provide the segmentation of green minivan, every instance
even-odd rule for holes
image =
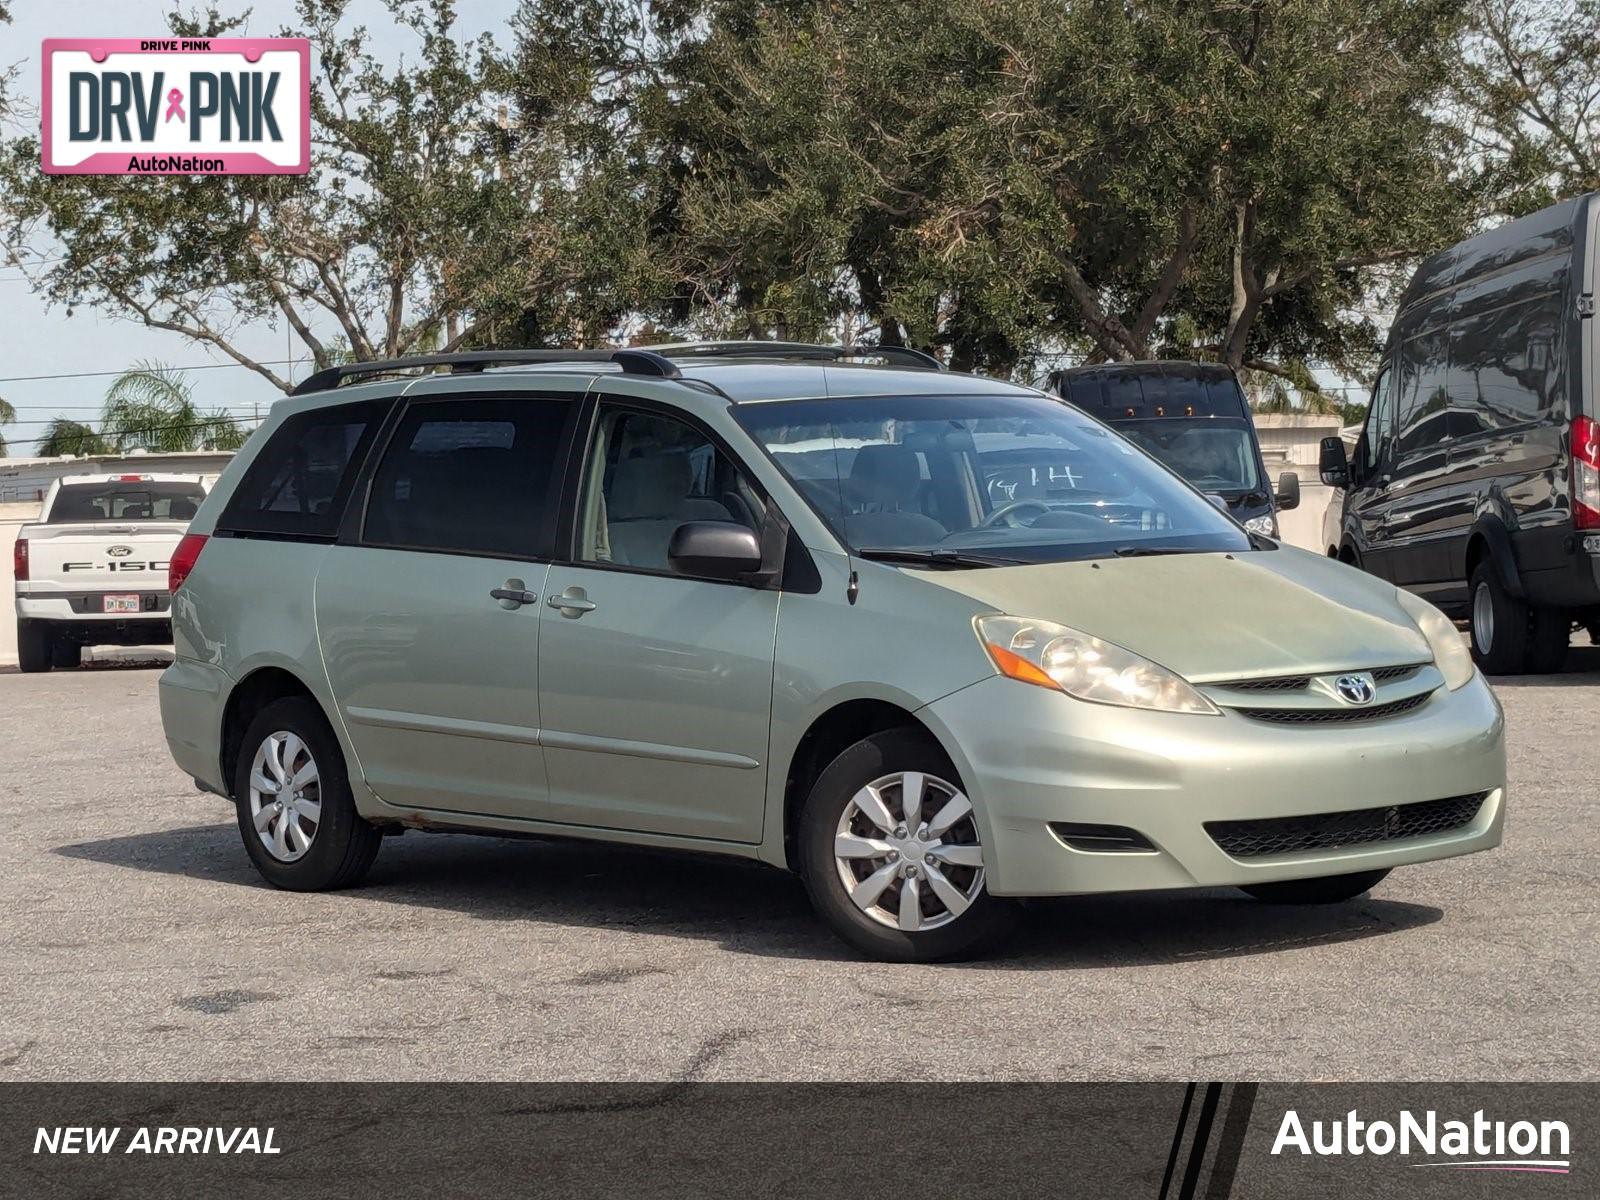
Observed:
[[[347,365],[318,372],[279,405],[219,479],[170,562],[176,659],[160,679],[161,712],[171,754],[200,787],[233,801],[246,850],[265,879],[291,891],[351,886],[369,870],[384,835],[411,829],[580,837],[742,856],[800,872],[820,915],[855,949],[882,960],[952,960],[994,947],[1021,897],[1228,885],[1273,903],[1333,903],[1361,895],[1393,868],[1498,845],[1506,808],[1502,712],[1454,626],[1432,605],[1345,565],[1247,531],[1129,441],[1075,408],[1031,388],[947,371],[915,351],[711,342],[623,351],[495,351]]]

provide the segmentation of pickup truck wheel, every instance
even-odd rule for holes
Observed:
[[[56,637],[51,641],[51,664],[54,668],[63,669],[77,668],[81,665],[83,648],[81,644]]]
[[[1529,673],[1542,674],[1558,672],[1564,664],[1570,644],[1573,622],[1566,610],[1535,608],[1531,613],[1526,669]]]
[[[40,621],[18,618],[17,623],[17,638],[19,669],[24,673],[38,673],[50,671],[52,664],[52,639],[47,625]]]
[[[1472,575],[1469,588],[1471,600],[1471,646],[1473,657],[1486,675],[1521,674],[1528,666],[1532,618],[1527,604],[1507,593],[1492,563],[1486,560],[1477,565]]]
[[[923,962],[971,958],[997,948],[1016,922],[1015,904],[988,895],[984,877],[984,853],[973,811],[952,764],[939,746],[920,731],[901,729],[873,734],[845,750],[818,777],[801,814],[798,849],[802,874],[814,906],[835,933],[857,950],[880,961]]]
[[[355,885],[367,873],[382,841],[382,832],[363,819],[355,808],[342,749],[317,704],[305,697],[288,697],[265,705],[250,722],[242,742],[234,783],[239,828],[249,856],[261,875],[274,886],[295,891],[331,890]]]

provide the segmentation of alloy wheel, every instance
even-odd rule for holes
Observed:
[[[1486,583],[1480,583],[1474,593],[1472,605],[1472,626],[1473,636],[1480,653],[1487,654],[1492,652],[1495,620],[1492,590]]]
[[[319,770],[308,746],[300,736],[286,730],[270,733],[259,745],[251,765],[248,795],[252,825],[269,855],[282,862],[293,862],[304,856],[312,845],[322,819],[321,790]]]
[[[929,931],[955,921],[980,897],[984,878],[983,854],[972,805],[958,787],[934,775],[908,771],[886,775],[867,784],[854,795],[843,811],[834,838],[835,867],[850,900],[868,917],[885,926],[907,932]]]

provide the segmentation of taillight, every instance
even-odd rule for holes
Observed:
[[[1600,529],[1600,423],[1588,416],[1580,416],[1573,419],[1571,426],[1573,519],[1575,528],[1582,530]]]
[[[169,592],[175,593],[182,585],[192,571],[200,555],[207,540],[207,535],[202,534],[188,533],[183,536],[170,558],[168,570],[168,582]]]
[[[17,538],[14,543],[14,576],[17,581],[27,581],[29,577],[29,551],[27,538]]]

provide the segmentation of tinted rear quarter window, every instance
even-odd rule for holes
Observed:
[[[560,459],[566,425],[576,406],[566,397],[473,398],[412,403],[397,425],[371,480],[363,536],[365,544],[393,548],[442,551],[521,559],[546,557],[552,529],[556,464]]]
[[[378,400],[316,409],[287,418],[275,431],[245,473],[218,522],[218,532],[226,532],[333,540],[357,472],[391,400]]]

